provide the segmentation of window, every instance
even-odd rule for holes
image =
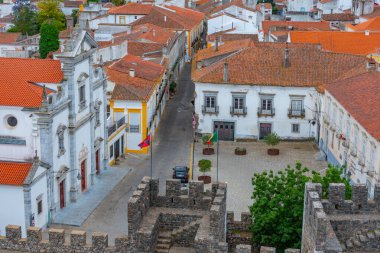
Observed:
[[[113,151],[114,149],[112,144],[109,149],[110,157],[111,159],[113,156]]]
[[[97,100],[96,99],[94,107],[95,113],[95,127],[98,127],[100,124],[100,109],[101,101]]]
[[[205,102],[206,108],[215,108],[216,106],[216,97],[214,96],[205,96]]]
[[[363,132],[362,137],[362,161],[365,162],[366,154],[366,149],[367,139],[365,134]]]
[[[126,24],[126,21],[125,16],[120,16],[119,19],[119,24]]]
[[[291,115],[295,115],[299,116],[302,115],[303,107],[303,100],[291,100]]]
[[[331,101],[329,97],[327,104],[327,118],[330,119],[330,115]]]
[[[37,213],[40,214],[43,212],[43,209],[42,196],[41,196],[37,198]]]
[[[57,129],[58,143],[58,157],[59,157],[65,153],[64,140],[64,131],[65,133],[66,126],[60,124]]]
[[[332,121],[335,126],[336,122],[336,109],[337,111],[336,105],[333,106]]]
[[[85,85],[83,85],[79,87],[79,103],[80,107],[84,107],[85,105]]]
[[[262,99],[262,109],[264,110],[268,110],[269,112],[272,108],[272,99]]]
[[[139,133],[140,131],[140,113],[130,113],[129,116],[130,127],[129,130],[130,133]]]
[[[15,117],[11,115],[7,116],[5,118],[6,123],[8,126],[8,127],[12,128],[16,127],[18,122],[16,118],[17,117]]]
[[[137,16],[134,16],[135,21],[137,18]]]
[[[243,97],[235,97],[233,98],[234,104],[233,103],[234,109],[243,109],[245,105],[245,98]]]
[[[370,154],[370,170],[373,171],[374,169],[374,164],[375,154],[375,150],[374,145],[371,145]]]
[[[343,113],[344,112],[340,111],[339,116],[339,131],[342,132],[343,130]]]
[[[299,133],[300,131],[300,125],[298,124],[292,124],[292,133]]]
[[[351,132],[350,125],[350,121],[349,117],[347,117],[346,126],[346,140],[349,144],[350,138],[350,130]]]

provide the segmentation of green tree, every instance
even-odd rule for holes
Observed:
[[[116,6],[120,6],[125,4],[126,3],[125,0],[112,0],[112,3]]]
[[[199,171],[203,173],[203,176],[205,176],[205,173],[211,171],[211,167],[212,165],[211,161],[206,159],[201,159],[203,160],[199,160],[198,164],[199,168]]]
[[[14,26],[9,29],[8,28],[8,32],[20,32],[24,35],[33,35],[38,33],[38,25],[36,19],[36,12],[29,6],[31,5],[19,5],[16,12],[16,9],[14,12],[14,17],[12,23],[13,21]]]
[[[59,5],[59,1],[55,0],[42,0],[44,1],[40,1],[36,4],[39,10],[37,16],[37,23],[41,26],[43,25],[41,24],[47,20],[56,20],[57,29],[62,31],[65,27],[65,16],[61,10]]]
[[[252,195],[253,203],[250,209],[252,220],[252,224],[250,229],[252,233],[254,245],[264,245],[277,247],[279,252],[283,252],[285,248],[300,248],[301,243],[302,229],[304,191],[305,183],[312,182],[322,183],[323,187],[323,196],[328,196],[328,183],[344,183],[348,192],[351,192],[351,187],[348,183],[347,179],[341,177],[339,173],[343,170],[333,166],[329,166],[324,177],[317,172],[313,172],[313,177],[308,176],[309,168],[303,167],[301,163],[297,162],[295,168],[288,166],[284,171],[280,171],[276,174],[272,171],[259,173],[255,173],[252,179],[252,184],[254,189]]]
[[[46,57],[49,52],[53,52],[59,49],[59,32],[56,25],[57,25],[54,21],[50,20],[46,20],[42,25],[40,31],[40,36],[39,49],[40,57],[42,58],[46,58]]]
[[[279,144],[281,139],[280,138],[275,132],[268,134],[264,137],[264,141],[267,145],[271,146],[275,146]]]

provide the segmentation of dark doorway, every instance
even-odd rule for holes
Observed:
[[[59,184],[59,188],[60,204],[60,208],[64,208],[65,206],[65,192],[64,194],[65,186],[65,180],[62,180]]]
[[[86,190],[86,160],[84,160],[83,162],[82,160],[81,167],[81,186],[82,192]]]
[[[100,163],[99,154],[99,150],[97,150],[95,154],[96,162],[95,160],[96,164],[96,174],[98,175],[100,172]]]

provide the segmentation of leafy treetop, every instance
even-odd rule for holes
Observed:
[[[269,134],[264,137],[264,141],[267,145],[274,146],[278,145],[280,141],[280,137],[274,132]]]

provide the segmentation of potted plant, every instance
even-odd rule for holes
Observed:
[[[212,165],[211,161],[206,159],[201,159],[203,160],[199,160],[198,164],[199,168],[199,171],[203,173],[203,175],[198,177],[198,181],[199,180],[204,182],[204,184],[208,184],[211,183],[211,178],[210,176],[206,176],[205,173],[211,171],[211,165]]]
[[[207,145],[207,148],[203,148],[203,155],[211,155],[215,153],[214,150],[215,149],[211,147],[213,144],[214,143],[209,141],[209,140],[211,136],[210,134],[207,134],[202,136],[202,143],[205,145]]]
[[[270,133],[264,137],[264,142],[268,145],[273,147],[279,144],[280,140],[280,137],[275,133]],[[269,148],[267,151],[268,155],[279,155],[279,149],[273,148]]]
[[[242,147],[236,147],[235,150],[235,155],[246,155],[246,148]]]

